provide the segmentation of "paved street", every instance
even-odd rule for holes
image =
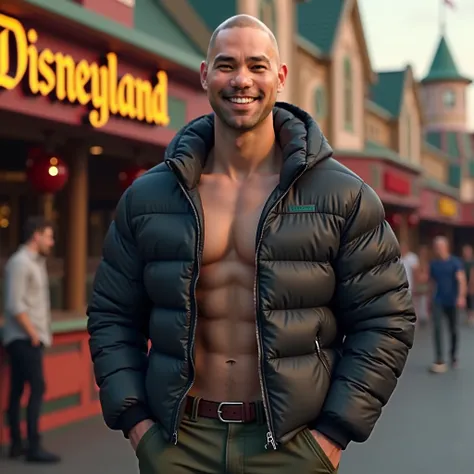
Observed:
[[[463,327],[462,336],[461,366],[458,371],[439,376],[433,376],[427,373],[426,368],[431,361],[431,345],[429,329],[418,330],[416,343],[403,377],[396,392],[369,441],[363,445],[352,445],[345,454],[339,474],[443,474],[447,473],[470,474],[474,471],[474,457],[472,449],[474,438],[474,329]],[[0,472],[8,474],[104,474],[109,471],[118,474],[137,474],[135,457],[125,441],[119,434],[109,432],[104,428],[100,419],[94,419],[46,435],[46,444],[64,456],[64,461],[60,466],[48,467],[27,466],[21,462],[10,462],[0,459]]]

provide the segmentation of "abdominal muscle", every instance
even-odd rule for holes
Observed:
[[[197,291],[198,307],[198,318],[195,343],[195,381],[190,394],[207,400],[220,401],[254,401],[261,398],[258,370],[258,357],[253,286],[254,286],[254,267],[237,260],[228,259],[202,267]]]

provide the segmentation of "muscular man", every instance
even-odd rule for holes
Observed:
[[[211,38],[207,59],[201,66],[201,80],[215,114],[199,118],[180,131],[168,148],[164,161],[141,177],[123,194],[105,243],[103,261],[98,269],[88,313],[91,351],[106,424],[113,429],[122,430],[136,449],[141,474],[230,473],[331,473],[336,471],[342,451],[350,441],[366,441],[397,383],[413,341],[415,317],[397,241],[384,219],[384,210],[376,194],[357,176],[332,158],[332,150],[311,116],[296,107],[275,100],[285,84],[288,68],[281,63],[274,35],[256,18],[239,14],[220,25]]]

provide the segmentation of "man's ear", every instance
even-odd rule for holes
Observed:
[[[278,74],[278,85],[277,92],[280,93],[284,90],[285,85],[288,72],[288,68],[286,64],[281,64]]]
[[[200,78],[202,87],[204,91],[207,91],[208,87],[207,80],[208,69],[208,65],[206,61],[202,61],[200,68]]]

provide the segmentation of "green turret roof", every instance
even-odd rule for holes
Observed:
[[[470,83],[473,81],[461,75],[458,70],[445,37],[442,36],[435,54],[428,75],[420,82],[424,83],[442,81],[460,81]]]

